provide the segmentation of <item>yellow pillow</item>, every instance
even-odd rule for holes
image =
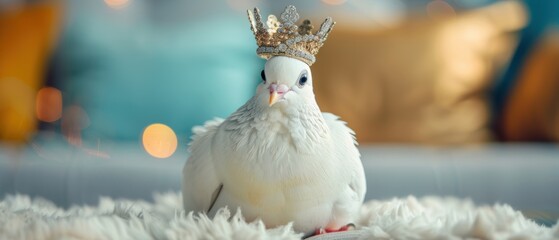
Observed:
[[[35,104],[35,95],[39,87],[43,85],[46,63],[57,32],[61,7],[56,2],[48,4],[33,4],[15,9],[6,9],[0,10],[0,134],[0,140],[23,142],[29,138],[36,129]]]

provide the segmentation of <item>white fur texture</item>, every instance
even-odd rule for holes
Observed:
[[[261,222],[246,223],[238,212],[230,219],[231,213],[223,208],[212,221],[206,217],[183,213],[180,193],[168,193],[155,196],[155,204],[142,201],[118,200],[102,198],[98,206],[77,206],[66,210],[57,207],[49,201],[19,195],[6,197],[0,204],[0,239],[300,239],[301,235],[294,232],[291,225],[266,230]],[[358,239],[559,239],[559,223],[551,228],[538,225],[507,205],[476,206],[469,201],[452,198],[429,197],[420,199],[409,197],[405,199],[395,199],[387,201],[369,201],[362,208],[357,225]]]

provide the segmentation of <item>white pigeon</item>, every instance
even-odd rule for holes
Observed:
[[[218,209],[226,206],[233,210],[240,209],[247,221],[261,219],[267,227],[274,227],[292,222],[296,232],[311,233],[318,231],[338,231],[353,223],[363,202],[366,189],[365,176],[353,132],[335,115],[321,112],[315,100],[311,70],[308,64],[295,58],[284,56],[272,56],[266,63],[261,75],[263,80],[258,86],[256,93],[250,100],[225,120],[217,119],[206,122],[203,127],[195,127],[190,148],[190,155],[183,170],[183,198],[185,211],[204,212],[213,217]]]

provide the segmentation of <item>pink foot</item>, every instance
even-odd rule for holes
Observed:
[[[356,227],[355,226],[355,225],[350,223],[350,224],[345,225],[338,229],[322,228],[316,229],[314,235],[318,235],[335,232],[341,232],[350,230]]]

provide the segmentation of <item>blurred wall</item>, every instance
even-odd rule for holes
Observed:
[[[44,1],[50,4],[11,0],[25,3],[1,10],[0,48],[4,54],[0,55],[0,78],[2,85],[0,99],[0,138],[23,141],[33,135],[38,119],[43,130],[63,133],[74,144],[81,144],[83,139],[96,146],[99,142],[122,141],[140,141],[146,126],[161,122],[177,134],[180,147],[187,145],[191,127],[214,117],[225,117],[251,97],[259,80],[258,74],[264,62],[255,55],[256,45],[245,15],[245,10],[257,6],[265,14],[280,14],[286,4],[295,4],[303,18],[310,18],[316,27],[325,16],[332,16],[338,22],[312,69],[315,74],[317,97],[322,109],[342,116],[356,131],[361,142],[478,143],[495,139],[492,118],[501,116],[500,108],[516,108],[490,103],[510,92],[511,72],[524,72],[524,59],[531,54],[526,42],[539,43],[534,36],[553,18],[551,9],[539,15],[537,10],[551,6],[554,2],[526,3],[533,18],[526,20],[524,6],[515,1],[504,1],[487,7],[491,0],[464,1],[354,0],[326,0],[309,2],[287,1],[156,1],[152,0]],[[529,22],[512,62],[508,64],[517,42],[517,33]],[[494,89],[506,89],[502,91],[490,91],[505,69],[506,73]],[[53,56],[49,58],[53,43],[57,46]]]

